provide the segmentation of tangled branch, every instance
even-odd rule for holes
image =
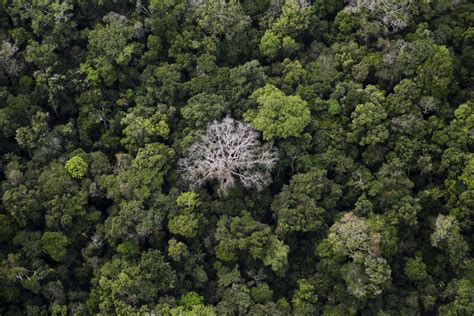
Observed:
[[[235,183],[238,178],[246,188],[253,187],[260,191],[270,181],[270,172],[277,160],[277,155],[271,144],[262,145],[258,139],[259,135],[250,125],[236,121],[227,116],[222,122],[215,121],[208,126],[206,133],[202,136],[200,141],[194,144],[189,148],[187,157],[180,160],[179,166],[184,178],[191,183],[191,187],[199,187],[208,181],[217,180],[219,184],[219,191],[225,194]]]

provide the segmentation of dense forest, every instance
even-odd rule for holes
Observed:
[[[180,316],[245,315],[460,315],[474,315],[474,3],[467,0],[19,0],[0,0],[0,315],[159,315]]]

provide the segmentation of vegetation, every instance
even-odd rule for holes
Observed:
[[[466,0],[123,0],[0,0],[0,315],[376,315],[474,315],[474,3]]]

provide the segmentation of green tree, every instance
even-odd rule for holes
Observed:
[[[347,134],[348,140],[351,142],[357,142],[360,146],[373,145],[385,142],[389,136],[389,132],[387,128],[384,124],[387,115],[382,105],[371,102],[357,105],[351,116],[352,120],[350,128],[351,131]]]
[[[270,59],[275,59],[277,56],[281,48],[281,39],[271,31],[269,30],[268,29],[262,37],[259,46],[260,51],[262,55]]]
[[[273,294],[273,292],[267,283],[263,283],[255,287],[251,288],[251,294],[254,301],[258,303],[264,303],[272,300]]]
[[[41,238],[41,246],[44,252],[54,260],[57,261],[62,261],[65,257],[67,253],[67,249],[66,248],[69,244],[69,240],[65,235],[60,232],[45,232]]]
[[[405,266],[405,273],[409,280],[414,282],[418,281],[422,281],[426,279],[428,275],[426,269],[426,265],[422,260],[421,256],[417,256],[414,258],[409,258],[406,263]]]
[[[48,114],[43,112],[37,112],[31,120],[31,125],[27,127],[21,127],[16,130],[16,136],[15,138],[20,146],[27,148],[30,152],[39,147],[45,142],[45,137],[50,130],[47,120],[48,118]]]
[[[154,108],[152,107],[142,107],[138,106],[131,109],[127,115],[121,120],[121,123],[124,127],[123,132],[124,136],[121,140],[121,143],[131,152],[135,152],[147,143],[150,143],[167,138],[169,134],[170,130],[166,113],[164,111],[163,106]]]
[[[335,256],[347,256],[351,258],[351,262],[344,264],[341,269],[342,277],[346,283],[347,289],[352,295],[361,300],[377,296],[382,294],[384,287],[390,279],[391,275],[391,268],[387,261],[383,256],[383,252],[388,250],[388,246],[393,243],[393,232],[380,225],[377,218],[369,219],[361,218],[355,215],[351,212],[348,212],[337,222],[330,228],[327,240]]]
[[[283,191],[274,198],[272,205],[272,209],[278,222],[277,227],[277,232],[287,233],[300,231],[303,232],[315,231],[324,227],[327,216],[327,212],[335,206],[338,198],[340,198],[342,192],[338,186],[333,184],[327,179],[325,171],[316,169],[306,173],[297,174],[292,177],[289,186],[284,186]]]
[[[126,17],[115,12],[111,12],[103,17],[104,24],[97,24],[95,28],[87,31],[88,47],[90,54],[90,58],[87,63],[83,68],[86,72],[87,77],[92,79],[90,71],[97,70],[101,78],[106,84],[110,86],[117,80],[124,82],[128,79],[126,75],[123,71],[125,66],[129,65],[136,56],[140,55],[142,51],[142,46],[137,40],[143,36],[143,27],[142,23],[133,23]]]
[[[293,308],[293,313],[296,315],[301,315],[312,314],[316,312],[315,304],[318,300],[318,296],[316,295],[314,287],[308,280],[304,279],[299,279],[297,283],[298,283],[298,288],[293,294],[292,302]]]
[[[229,1],[217,0],[210,0],[198,5],[195,12],[196,24],[205,34],[217,39],[220,37],[224,37],[228,39],[235,37],[240,33],[245,32],[249,26],[251,21],[249,17],[243,11],[239,2],[234,0]]]
[[[115,216],[111,216],[104,221],[104,226],[106,237],[113,243],[118,240],[126,240],[130,238],[144,238],[162,227],[162,222],[165,216],[162,211],[152,209],[145,207],[141,201],[131,200],[133,201],[122,201],[119,206],[118,212]]]
[[[189,251],[185,243],[178,241],[177,240],[173,238],[168,241],[168,254],[173,260],[178,261],[182,260],[182,259],[187,257],[189,255]]]
[[[204,298],[197,293],[192,291],[191,291],[182,296],[180,301],[180,305],[181,305],[187,310],[192,310],[193,307],[197,305],[204,305]]]
[[[3,205],[5,209],[20,227],[25,227],[29,223],[35,222],[39,219],[41,214],[40,212],[41,206],[39,194],[38,190],[31,189],[21,183],[18,187],[5,188],[2,198]]]
[[[449,304],[444,305],[439,308],[438,312],[447,315],[468,315],[474,312],[474,306],[473,302],[474,297],[473,292],[474,287],[471,280],[465,279],[459,279],[461,280],[456,280],[449,284],[445,294],[452,300]]]
[[[130,260],[115,258],[104,264],[97,272],[97,278],[89,298],[88,304],[91,309],[96,311],[109,312],[120,314],[137,312],[141,306],[155,302],[160,295],[168,291],[174,287],[176,280],[175,272],[165,260],[162,254],[157,250],[151,250],[142,253],[141,257]]]
[[[270,266],[275,272],[282,272],[288,262],[288,257],[289,247],[280,240],[272,233],[271,228],[267,225],[254,220],[249,212],[244,212],[242,217],[230,217],[224,216],[219,220],[216,232],[216,239],[218,242],[216,249],[217,258],[224,261],[234,261],[238,259],[236,250],[246,250],[253,258],[262,260],[265,265]]]
[[[196,236],[198,232],[199,221],[195,214],[182,214],[173,217],[169,219],[168,224],[168,228],[171,233],[185,237],[192,238]]]
[[[307,102],[303,100],[298,96],[286,96],[283,92],[273,85],[268,84],[264,87],[256,90],[252,95],[252,97],[258,105],[258,108],[247,111],[244,115],[245,119],[250,122],[258,130],[262,131],[264,140],[270,140],[276,137],[282,138],[295,137],[300,136],[305,127],[310,121],[310,113]]]
[[[88,168],[88,164],[87,163],[82,157],[78,156],[74,156],[66,162],[65,167],[72,177],[75,178],[79,179],[83,178],[86,174]]]
[[[453,216],[448,215],[438,214],[435,223],[435,229],[431,236],[431,244],[445,252],[451,266],[458,268],[462,268],[464,264],[469,247],[460,232],[459,224],[458,224]]]
[[[260,41],[259,47],[261,54],[271,60],[276,58],[280,52],[284,52],[286,56],[298,50],[299,46],[295,39],[301,35],[309,27],[311,14],[313,13],[312,8],[307,6],[304,1],[286,0],[282,7],[282,11],[279,17],[271,24],[270,28],[266,30]]]
[[[180,109],[182,115],[189,123],[189,125],[198,128],[202,128],[206,127],[209,123],[215,120],[220,119],[223,114],[227,108],[227,103],[223,97],[219,95],[213,94],[202,93],[192,97],[187,101],[187,105]]]
[[[448,94],[453,72],[453,61],[449,51],[446,47],[436,46],[434,54],[427,60],[423,64],[418,67],[418,79],[417,81],[423,94],[433,96],[437,98],[445,98]]]

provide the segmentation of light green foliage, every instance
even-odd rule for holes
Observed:
[[[195,12],[196,21],[197,25],[204,33],[217,39],[220,36],[224,36],[228,39],[231,39],[246,31],[250,24],[251,20],[243,11],[240,5],[239,1],[233,0],[228,1],[222,0],[210,0],[202,3]]]
[[[171,233],[185,237],[192,238],[196,236],[198,232],[197,230],[199,225],[199,221],[195,214],[183,214],[172,217],[168,222],[168,228]]]
[[[262,55],[269,58],[269,59],[273,59],[276,58],[281,48],[281,39],[271,31],[269,30],[268,29],[262,37],[259,46],[260,51]]]
[[[409,280],[412,281],[421,281],[425,280],[428,275],[426,269],[426,264],[425,264],[420,256],[416,256],[418,257],[408,259],[405,265],[405,273]]]
[[[329,114],[334,116],[340,113],[341,111],[341,106],[337,100],[330,99],[328,103],[328,112]]]
[[[273,292],[270,288],[268,284],[264,283],[261,284],[255,287],[251,288],[251,294],[254,301],[258,303],[263,303],[269,301],[271,301],[273,296]]]
[[[270,266],[272,270],[278,273],[282,273],[288,264],[288,260],[289,246],[285,244],[275,236],[272,235],[268,238],[267,243],[268,248],[264,250],[263,254],[260,254],[260,250],[255,249],[250,249],[251,255],[255,257],[262,256],[262,260],[265,265]]]
[[[177,197],[176,202],[177,206],[181,209],[175,214],[169,214],[168,227],[169,231],[174,234],[189,238],[194,238],[198,233],[199,223],[201,215],[195,209],[199,204],[198,194],[194,192],[183,192]]]
[[[39,199],[39,195],[37,190],[33,190],[22,184],[17,187],[14,187],[4,191],[2,198],[3,205],[5,209],[20,226],[24,226],[28,223],[37,220],[40,214],[40,209],[41,205]]]
[[[472,142],[474,137],[471,132],[474,127],[474,103],[469,102],[460,105],[454,112],[454,119],[450,123],[450,125],[447,129],[447,133],[450,138],[451,144],[463,148]]]
[[[418,67],[418,79],[417,81],[421,89],[423,94],[433,96],[439,98],[445,98],[448,93],[448,89],[451,82],[453,67],[453,61],[449,51],[446,47],[436,46],[435,52],[431,57]]]
[[[225,261],[233,261],[237,258],[235,250],[247,250],[254,259],[261,259],[265,265],[271,266],[272,270],[279,272],[287,265],[289,247],[276,237],[271,231],[270,227],[254,220],[248,212],[244,212],[243,217],[223,217],[219,220],[218,227],[216,231],[216,238],[219,243],[216,249],[216,254],[219,259]]]
[[[176,277],[173,270],[158,250],[150,250],[142,254],[140,258],[134,258],[132,261],[116,258],[103,265],[98,272],[98,277],[91,294],[91,299],[98,299],[101,310],[105,312],[114,312],[120,314],[126,314],[131,312],[137,307],[154,301],[160,294],[173,288],[176,281]]]
[[[268,84],[264,87],[256,90],[252,95],[259,107],[255,110],[250,110],[243,115],[247,121],[251,122],[256,129],[262,131],[264,140],[270,140],[277,137],[281,138],[296,137],[300,136],[303,130],[310,121],[310,112],[308,108],[308,104],[298,96],[286,96],[283,92],[273,85]]]
[[[129,258],[133,258],[139,255],[140,251],[138,246],[136,242],[130,241],[126,241],[117,246],[117,252],[125,257]]]
[[[275,59],[282,49],[287,55],[295,51],[299,48],[299,44],[296,42],[295,38],[302,34],[308,27],[310,22],[310,17],[312,12],[311,8],[302,7],[297,0],[288,0],[284,2],[281,15],[277,18],[268,30],[266,30],[260,41],[259,48],[262,55],[270,59]]]
[[[466,159],[466,164],[460,177],[460,179],[470,190],[474,190],[474,154],[469,154],[467,158]]]
[[[302,7],[299,1],[293,0],[286,0],[282,8],[282,13],[279,17],[271,27],[274,32],[283,36],[290,36],[294,38],[303,32],[309,25],[311,12],[311,8]]]
[[[293,53],[298,50],[299,46],[297,42],[292,38],[288,36],[284,36],[282,40],[282,50],[287,54],[285,55],[289,55]]]
[[[62,305],[54,304],[51,308],[51,315],[54,316],[66,316],[67,314],[67,307],[66,305]]]
[[[100,82],[100,78],[99,76],[100,74],[98,70],[87,64],[81,64],[80,67],[81,72],[84,73],[87,79],[91,84],[98,85]]]
[[[36,35],[41,35],[51,33],[59,33],[67,30],[71,31],[70,27],[76,23],[71,20],[73,4],[66,2],[57,2],[53,0],[43,0],[35,1],[30,4],[22,0],[14,0],[10,8],[12,13],[19,14],[22,19],[31,19],[31,28]]]
[[[189,252],[187,246],[183,242],[177,241],[177,240],[173,238],[168,241],[168,254],[172,259],[176,261],[180,261],[182,258],[186,258],[189,254]]]
[[[285,58],[283,62],[283,76],[282,80],[285,86],[289,89],[293,90],[293,88],[306,79],[307,73],[303,66],[299,60],[290,60],[289,58]]]
[[[384,120],[388,117],[382,106],[383,105],[370,102],[371,103],[358,104],[351,116],[352,120],[351,125],[351,131],[347,134],[349,142],[356,142],[360,145],[373,145],[378,143],[382,143],[388,138],[389,134],[387,127],[384,124]]]
[[[176,202],[179,207],[184,207],[192,211],[195,207],[199,205],[199,196],[197,193],[193,192],[183,192],[177,197]]]
[[[84,177],[86,173],[88,168],[88,164],[87,163],[82,157],[78,156],[74,156],[66,162],[65,167],[72,177],[75,178],[80,179]]]
[[[181,306],[173,307],[166,305],[165,306],[161,305],[157,305],[155,309],[157,315],[176,316],[199,316],[203,315],[210,316],[214,316],[218,315],[214,306],[210,305],[194,305],[190,310],[186,310],[185,308]]]
[[[160,109],[160,107],[155,108],[147,107],[134,107],[121,121],[121,123],[124,127],[123,132],[125,137],[121,141],[124,146],[130,151],[136,151],[140,147],[147,143],[166,138],[170,131],[167,121],[167,117]]]
[[[55,44],[46,42],[40,43],[35,41],[31,41],[28,46],[26,50],[26,57],[25,55],[27,61],[36,65],[41,68],[46,69],[50,65],[54,64],[57,57],[53,51],[57,48]]]
[[[41,246],[44,252],[54,260],[57,261],[62,261],[66,257],[67,251],[67,247],[69,243],[68,239],[63,233],[59,232],[45,232],[41,238]]]
[[[311,314],[315,313],[316,309],[314,304],[318,301],[318,296],[316,295],[314,286],[309,282],[305,279],[299,279],[297,283],[298,283],[298,288],[293,294],[292,300],[293,310],[296,315],[302,315]]]
[[[180,305],[181,305],[187,310],[192,310],[193,307],[197,305],[204,305],[204,301],[203,297],[198,294],[198,293],[191,291],[182,296],[180,301]]]
[[[472,281],[467,279],[460,279],[452,282],[447,288],[446,293],[451,299],[451,303],[440,307],[438,313],[445,315],[453,316],[458,315],[471,315],[474,311],[474,285]]]
[[[174,150],[163,144],[159,143],[149,143],[151,144],[146,144],[144,148],[140,148],[135,158],[132,163],[132,166],[138,170],[148,169],[153,170],[159,171],[165,169],[170,160],[174,157]]]
[[[28,149],[29,150],[33,150],[40,146],[44,140],[46,135],[50,130],[47,122],[48,114],[43,112],[37,112],[31,120],[31,125],[27,127],[22,127],[16,130],[16,134],[15,138],[19,145]]]
[[[104,82],[109,85],[113,84],[115,80],[120,79],[121,82],[127,79],[124,77],[120,77],[119,73],[116,69],[117,66],[127,66],[137,54],[141,52],[141,45],[134,40],[143,36],[142,23],[132,23],[124,16],[114,12],[109,12],[103,19],[104,24],[99,24],[93,29],[88,32],[88,45],[90,53],[92,57],[90,62],[99,73]],[[87,70],[87,76],[91,78],[91,72],[87,66],[83,66],[83,69]]]

